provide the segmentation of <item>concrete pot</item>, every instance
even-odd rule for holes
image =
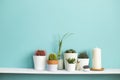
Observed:
[[[58,60],[58,70],[62,70],[63,68],[63,59],[59,59],[61,60]]]

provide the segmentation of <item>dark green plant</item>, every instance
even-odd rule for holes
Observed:
[[[50,54],[49,55],[48,61],[49,60],[57,60],[57,58],[56,54],[52,53]]]
[[[64,52],[66,53],[75,53],[77,52],[73,49],[69,49]]]
[[[88,69],[89,67],[89,65],[84,65],[83,67],[84,69]]]
[[[59,60],[61,55],[62,50],[61,52],[63,41],[66,37],[67,38],[73,34],[74,33],[65,33],[62,37],[61,39],[59,36],[59,41],[58,52],[58,56],[57,54],[58,58]]]
[[[75,62],[75,58],[70,58],[66,59],[69,64],[74,64]]]
[[[78,58],[83,58],[84,59],[89,58],[86,51],[82,52],[78,55]]]

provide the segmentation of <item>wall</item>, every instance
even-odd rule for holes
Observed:
[[[102,59],[103,67],[106,68],[120,68],[120,58],[119,60],[120,52],[120,35],[119,37],[120,31],[120,1],[118,0],[0,0],[0,67],[12,67],[29,68],[33,68],[32,54],[33,55],[35,50],[40,49],[44,49],[49,53],[53,52],[57,52],[57,46],[58,34],[62,35],[67,32],[71,32],[75,34],[64,41],[63,50],[63,51],[67,49],[72,48],[76,50],[78,52],[85,50],[87,50],[89,55],[91,56],[91,49],[97,46],[98,47],[102,48]],[[100,79],[109,80],[113,78],[119,79],[120,77],[116,75],[112,75],[112,78],[104,77],[106,75],[100,75],[97,77],[93,75],[94,79],[96,80]],[[13,79],[7,78],[4,76],[12,76],[11,78],[15,75],[1,74],[0,78],[4,80]],[[34,80],[38,78],[41,78],[36,75],[31,75],[34,77],[32,78],[26,77],[29,79]],[[30,75],[16,75],[15,76],[15,77],[20,79],[21,76],[25,77]],[[84,77],[86,76],[87,77],[89,75],[85,75],[80,77],[82,79],[88,80],[89,79]],[[56,78],[61,79],[62,79],[59,74]],[[78,78],[79,80],[79,75],[75,75],[77,80]],[[73,75],[70,79],[74,78],[74,76]],[[43,79],[45,78],[41,76],[42,80]],[[47,79],[52,76],[47,76],[49,77],[45,79]],[[107,76],[111,77],[111,74]],[[64,76],[68,79],[69,77]]]

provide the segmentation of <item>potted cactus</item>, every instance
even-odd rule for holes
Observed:
[[[64,56],[65,69],[67,70],[68,66],[67,68],[67,63],[66,59],[73,58],[75,59],[75,64],[76,66],[77,58],[77,54],[75,50],[73,49],[69,49],[65,51]]]
[[[78,55],[78,62],[81,64],[79,66],[80,70],[84,70],[84,66],[88,65],[89,67],[89,58],[86,51],[82,52]]]
[[[43,50],[37,50],[35,53],[34,57],[33,55],[34,67],[36,70],[45,70],[46,64],[46,52]]]
[[[75,66],[76,68],[75,62],[75,58],[70,58],[66,59],[68,66],[67,67],[67,71],[75,71]]]
[[[57,68],[58,64],[57,55],[53,53],[51,53],[50,55],[49,53],[48,62],[47,60],[48,66],[48,70],[51,71],[57,71]]]

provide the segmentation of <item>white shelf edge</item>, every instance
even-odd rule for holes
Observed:
[[[88,72],[80,71],[69,72],[65,70],[59,70],[54,72],[50,71],[38,71],[34,69],[26,68],[0,68],[0,75],[2,73],[6,74],[4,73],[9,74],[120,74],[120,69],[106,69],[103,71],[92,71]]]

